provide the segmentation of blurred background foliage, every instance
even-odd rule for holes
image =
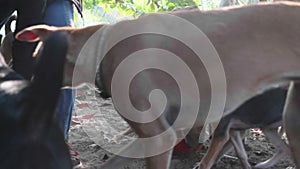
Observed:
[[[254,4],[260,1],[274,1],[272,0],[83,0],[83,19],[76,11],[74,16],[75,26],[78,27],[83,27],[97,24],[106,23],[114,23],[121,20],[135,18],[148,13],[160,12],[171,11],[175,9],[189,7],[197,7],[202,10],[209,10],[224,6],[237,5],[241,5]],[[0,29],[0,34],[4,34],[4,28]],[[15,24],[16,23],[12,23],[12,28],[14,31]]]
[[[244,5],[257,3],[259,0],[83,0],[84,12],[84,17],[82,18],[77,14],[75,14],[75,26],[78,27],[87,26],[102,23],[114,23],[122,19],[135,18],[142,15],[149,13],[169,11],[180,8],[191,7],[197,7],[202,10],[208,10],[215,9],[222,6],[239,5]],[[260,0],[262,1],[272,1],[270,0]]]

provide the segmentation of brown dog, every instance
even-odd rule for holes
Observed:
[[[224,117],[244,102],[259,92],[267,89],[276,84],[286,84],[300,77],[300,47],[300,24],[298,20],[300,13],[300,4],[291,2],[282,2],[271,4],[263,4],[244,7],[235,7],[203,12],[197,10],[179,11],[172,14],[187,20],[204,32],[216,49],[222,62],[226,76],[227,91]],[[173,80],[153,71],[144,71],[135,79],[137,83],[132,83],[133,90],[129,93],[132,104],[142,110],[149,108],[149,91],[157,88],[166,89],[166,98],[171,99],[162,115],[152,122],[146,123],[138,123],[125,119],[140,138],[151,137],[163,132],[170,127],[169,117],[175,117],[179,106],[185,107],[175,98],[180,98],[180,93],[176,84],[168,83]],[[128,52],[133,52],[137,49],[152,48],[165,49],[179,55],[193,56],[193,54],[181,45],[165,37],[156,38],[154,42],[142,36],[128,39],[125,44],[113,48],[102,61],[98,71],[101,78],[97,79],[97,83],[100,84],[101,89],[107,96],[111,96],[111,83],[115,70]],[[93,33],[104,25],[80,29],[48,27],[44,25],[27,28],[16,36],[19,40],[32,41],[43,40],[50,33],[56,31],[65,31],[69,33],[69,40],[70,44],[77,47],[70,47],[67,65],[70,67],[66,71],[65,82],[71,85],[72,71],[80,50],[82,46]],[[211,101],[210,86],[207,73],[201,62],[186,57],[185,60],[194,74],[201,94],[201,100],[198,118],[188,136],[198,136],[206,117],[202,115],[208,112]],[[105,31],[99,32],[105,40],[99,41],[100,45],[106,45],[109,41],[111,36],[127,27],[144,29],[145,25],[138,24],[141,23],[156,21],[158,26],[164,25],[166,30],[178,28],[180,32],[180,26],[174,28],[171,23],[164,22],[160,20],[164,14],[151,14],[135,20],[121,22],[110,26],[105,26]],[[294,125],[299,117],[300,108],[296,106],[297,95],[289,95],[287,111],[286,118],[290,125],[285,126],[291,143],[291,147],[297,167],[300,167],[300,141],[296,142],[299,135]],[[89,75],[96,72],[97,55],[95,55],[76,63],[82,78],[75,83],[90,82]],[[172,149],[161,154],[146,158],[147,169],[168,169]],[[160,149],[169,141],[162,138],[161,140],[154,143]],[[170,138],[175,137],[178,129],[174,128],[169,134]],[[162,64],[161,60],[152,58],[151,62]],[[106,168],[117,168],[118,163]],[[298,92],[296,84],[292,91]],[[218,97],[222,97],[222,93],[219,93]],[[190,116],[187,111],[185,116]],[[192,125],[187,121],[187,126]],[[190,38],[198,38],[191,35]]]

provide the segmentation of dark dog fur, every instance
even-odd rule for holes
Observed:
[[[66,37],[61,33],[56,33],[49,37],[45,44],[42,54],[38,57],[38,62],[32,82],[28,82],[15,72],[6,66],[1,57],[2,63],[0,66],[0,104],[1,108],[0,113],[0,161],[2,169],[71,169],[72,167],[69,152],[62,133],[58,126],[54,120],[54,112],[62,83],[63,75],[63,71],[67,48],[67,44]]]
[[[217,157],[217,156],[222,149],[227,149],[230,144],[228,144],[230,140],[234,146],[236,153],[240,160],[244,169],[247,168],[251,168],[251,166],[248,162],[248,160],[246,152],[242,142],[242,138],[240,132],[250,128],[259,128],[263,130],[266,136],[276,147],[276,152],[272,158],[264,162],[262,162],[256,165],[255,168],[268,168],[275,164],[288,150],[287,146],[281,138],[277,131],[279,126],[281,126],[282,122],[282,113],[284,108],[287,91],[287,89],[275,88],[258,95],[250,99],[243,104],[232,113],[222,118],[212,137],[211,144],[206,154],[203,158],[200,164],[200,168],[210,168]]]

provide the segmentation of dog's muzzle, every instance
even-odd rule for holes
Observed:
[[[96,72],[95,85],[97,89],[96,94],[97,97],[100,97],[104,99],[109,99],[107,98],[112,97],[107,93],[109,92],[106,92],[103,82],[103,79],[101,78],[102,76],[101,77],[101,72],[98,68],[97,70],[99,71]]]

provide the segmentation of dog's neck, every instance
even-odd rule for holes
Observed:
[[[101,52],[101,48],[103,47],[104,41],[106,34],[105,32],[106,28],[102,28],[103,25],[97,25],[95,26],[89,27],[77,30],[70,33],[69,44],[69,48],[68,53],[66,59],[66,63],[65,73],[69,74],[64,78],[64,84],[75,86],[84,82],[94,83],[97,64],[98,66],[100,61],[99,59]],[[96,40],[97,44],[95,44],[94,38],[98,39]],[[68,69],[75,71],[68,72]]]

